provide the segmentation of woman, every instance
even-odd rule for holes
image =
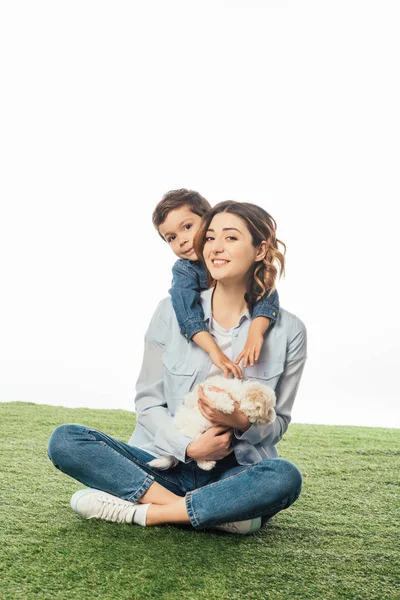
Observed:
[[[143,364],[137,384],[136,406],[137,424],[128,444],[114,439],[95,429],[73,424],[58,427],[50,437],[48,454],[55,466],[89,487],[74,494],[70,505],[80,516],[152,526],[165,523],[191,525],[195,528],[215,527],[234,533],[250,534],[272,516],[293,503],[301,492],[301,474],[291,462],[277,458],[276,445],[285,433],[291,418],[291,411],[306,359],[306,331],[302,321],[282,309],[274,326],[267,331],[258,361],[242,369],[246,378],[255,378],[275,389],[277,400],[275,422],[267,426],[252,425],[238,407],[229,415],[216,410],[200,389],[199,408],[214,426],[195,440],[185,437],[176,428],[173,417],[185,394],[197,383],[203,383],[212,373],[212,364],[207,354],[195,344],[188,344],[181,334],[170,298],[166,298],[158,305],[146,334]],[[229,356],[238,356],[244,345],[249,327],[252,304],[267,290],[274,288],[277,271],[275,261],[284,269],[284,258],[279,250],[275,222],[265,210],[252,204],[227,201],[217,205],[204,216],[202,225],[196,236],[195,251],[207,267],[210,283],[216,285],[201,293],[202,306],[212,334],[225,343],[224,352]],[[179,464],[167,471],[158,471],[146,465],[153,457],[171,454],[180,460]],[[209,472],[197,468],[197,459],[218,460],[217,465]]]

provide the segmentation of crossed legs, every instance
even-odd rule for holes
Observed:
[[[146,525],[166,524],[190,524],[197,529],[216,526],[222,523],[240,521],[261,516],[268,518],[291,505],[299,495],[301,487],[301,476],[296,466],[282,459],[265,459],[256,465],[244,466],[238,465],[219,472],[214,480],[203,479],[204,483],[194,487],[192,479],[187,480],[188,470],[182,465],[181,470],[158,474],[146,465],[150,455],[140,449],[132,447],[97,430],[74,424],[59,426],[52,434],[49,441],[48,456],[57,468],[89,487],[98,489],[130,502],[148,504]],[[186,479],[181,478],[186,471]]]

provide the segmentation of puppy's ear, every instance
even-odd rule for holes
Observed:
[[[253,382],[248,387],[246,395],[245,410],[242,408],[251,422],[258,424],[268,424],[275,419],[275,411],[272,409],[275,404],[275,394],[273,390],[267,386],[263,385],[258,382]]]
[[[269,420],[271,417],[270,413],[272,405],[270,394],[266,394],[263,390],[259,395],[258,399],[256,404],[259,409],[259,419],[266,423],[270,422]]]
[[[271,408],[268,412],[267,419],[268,424],[269,424],[275,421],[276,417],[276,413],[274,409],[275,408]]]

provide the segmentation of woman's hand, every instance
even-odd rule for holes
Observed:
[[[217,425],[235,428],[243,432],[249,428],[251,424],[246,415],[240,410],[238,401],[234,401],[234,411],[230,414],[224,413],[217,409],[216,408],[214,403],[204,394],[203,387],[199,386],[198,390],[199,394],[198,402],[198,406],[201,413],[212,425]],[[220,388],[213,386],[215,391],[223,391]],[[229,394],[232,399],[232,396]]]
[[[212,349],[209,353],[210,358],[213,364],[223,371],[226,377],[228,378],[231,371],[233,373],[234,377],[239,378],[243,377],[241,369],[239,365],[229,359],[222,351],[219,347],[217,347]]]
[[[229,428],[218,426],[210,428],[202,434],[194,441],[188,444],[186,452],[188,457],[197,460],[204,460],[217,461],[222,459],[233,452],[233,448],[231,445],[233,430]]]

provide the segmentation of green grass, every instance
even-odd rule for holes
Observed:
[[[278,514],[256,534],[248,537],[234,536],[218,531],[199,532],[189,528],[169,526],[144,527],[80,520],[69,508],[70,495],[83,486],[55,469],[47,458],[47,441],[54,427],[62,423],[73,422],[94,426],[119,439],[127,440],[134,427],[134,414],[120,410],[71,409],[23,403],[0,404],[1,450],[0,600],[51,599],[108,600],[212,600],[289,600],[298,599],[395,600],[400,598],[398,575],[400,571],[398,547],[399,521],[400,431],[388,429],[292,424],[279,446],[280,456],[294,462],[303,473],[303,492],[292,508]]]

